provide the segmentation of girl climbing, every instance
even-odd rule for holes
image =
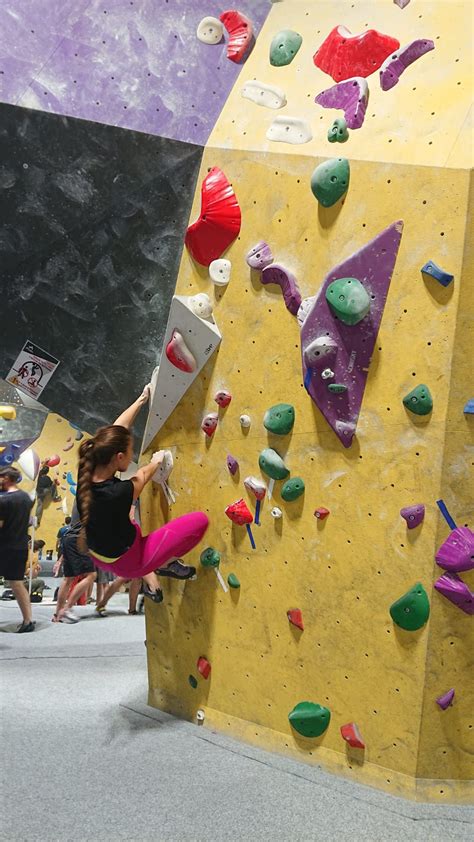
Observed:
[[[157,574],[185,580],[195,575],[195,568],[185,566],[176,558],[190,551],[201,541],[208,526],[208,518],[203,512],[191,512],[168,523],[143,538],[139,525],[130,521],[129,512],[133,501],[137,499],[163,460],[164,450],[154,453],[149,464],[141,467],[131,479],[121,480],[115,476],[116,472],[127,471],[133,456],[133,442],[130,429],[140,409],[149,399],[150,387],[146,386],[139,398],[119,416],[113,425],[100,428],[93,437],[80,445],[77,493],[76,497],[82,525],[80,543],[81,551],[88,551],[95,565],[125,579],[144,578],[144,595],[156,602],[161,602],[163,598]]]

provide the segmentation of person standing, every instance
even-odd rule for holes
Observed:
[[[0,574],[8,581],[22,613],[23,621],[16,631],[20,633],[31,632],[35,630],[35,624],[32,619],[32,612],[29,594],[24,585],[24,578],[26,566],[28,559],[28,529],[31,511],[33,503],[29,495],[17,487],[21,479],[21,473],[15,468],[10,466],[0,469]]]
[[[57,533],[56,546],[56,551],[58,558],[61,553],[61,540],[63,536],[68,530],[70,528],[71,520],[70,516],[65,517],[64,525],[60,527]]]

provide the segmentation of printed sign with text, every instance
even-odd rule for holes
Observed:
[[[38,399],[59,364],[60,361],[55,358],[45,351],[37,346],[32,341],[27,341],[8,374],[6,380],[11,384],[31,397]]]

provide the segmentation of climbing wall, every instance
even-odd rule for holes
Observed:
[[[183,251],[176,291],[179,295],[209,294],[223,340],[147,450],[171,448],[176,464],[169,481],[177,502],[170,508],[158,486],[143,499],[142,520],[147,529],[194,508],[208,512],[211,524],[203,544],[188,557],[198,568],[198,579],[184,584],[166,580],[164,604],[146,607],[150,704],[248,741],[398,794],[426,800],[464,801],[472,791],[473,753],[472,618],[433,589],[442,571],[434,562],[435,552],[450,532],[435,503],[442,496],[458,525],[473,525],[472,476],[472,417],[462,413],[472,391],[467,340],[472,331],[472,276],[472,248],[466,224],[469,207],[469,3],[414,0],[403,10],[388,0],[355,3],[282,0],[274,5],[216,124],[203,155],[198,184],[219,166],[235,191],[242,214],[240,234],[224,255],[232,264],[228,286],[213,286],[207,269]],[[276,284],[262,285],[263,276],[246,263],[247,252],[262,239],[268,243],[274,260],[295,277],[303,299],[315,296],[335,268],[400,219],[403,231],[368,371],[355,436],[347,447],[311,399],[302,363],[300,326]],[[336,83],[313,63],[313,54],[336,25],[343,24],[354,34],[373,28],[398,39],[402,46],[416,39],[432,39],[435,48],[406,69],[395,88],[381,91],[377,72],[369,77],[370,97],[364,123],[344,144],[329,144],[327,134],[339,112],[316,105],[313,98]],[[303,478],[306,492],[292,503],[282,499],[280,481],[262,504],[261,525],[251,524],[256,547],[253,551],[245,527],[232,524],[223,510],[242,496],[253,513],[256,501],[242,483],[249,474],[262,478],[258,457],[266,447],[276,448],[293,476]],[[324,208],[313,195],[310,183],[315,166],[340,156],[350,163],[350,184],[340,200]],[[432,616],[411,632],[393,622],[389,607],[419,581],[428,595]],[[288,715],[301,701],[329,708],[330,724],[320,736],[306,737],[290,724]],[[282,115],[306,121],[313,138],[293,146],[266,138],[273,119]],[[289,65],[269,66],[269,48],[274,35],[287,28],[303,34],[303,44]],[[280,87],[288,104],[279,112],[242,99],[241,89],[248,80]],[[289,435],[277,436],[263,427],[264,411],[282,401],[295,406],[295,424]],[[423,417],[406,410],[402,399],[418,384],[429,386],[433,410]],[[213,569],[199,565],[200,552],[207,546],[218,550],[223,581],[233,572],[241,584],[225,593]],[[415,504],[425,504],[424,521],[410,530],[399,510]],[[356,722],[366,748],[353,748],[341,738],[340,727]],[[431,260],[455,277],[446,288],[420,268]],[[219,421],[212,437],[201,431],[203,417],[218,410]],[[217,390],[230,391],[233,401],[223,410],[213,401]],[[454,703],[443,711],[435,699],[454,687]],[[304,630],[288,622],[287,611],[300,608]],[[201,205],[197,188],[189,221],[197,220]],[[229,453],[240,463],[232,476],[225,461]],[[197,667],[199,657],[212,666],[206,679]],[[325,518],[314,517],[316,507],[330,510]],[[460,576],[473,589],[472,570]],[[250,427],[241,426],[240,415],[250,415]],[[271,517],[272,506],[281,508],[282,518]]]

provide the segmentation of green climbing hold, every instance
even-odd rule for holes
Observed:
[[[430,614],[430,606],[428,596],[422,584],[418,583],[399,599],[390,606],[390,614],[395,624],[404,629],[410,631],[419,630],[427,621]]]
[[[268,431],[277,435],[286,435],[292,430],[295,420],[295,410],[293,406],[285,403],[281,403],[270,407],[265,413],[263,422],[265,427]]]
[[[299,477],[295,477],[286,481],[282,487],[281,494],[282,499],[288,502],[292,502],[301,496],[305,490],[305,485],[303,479]]]
[[[289,471],[286,467],[282,459],[276,451],[270,448],[267,448],[262,451],[259,457],[259,464],[260,468],[266,475],[275,480],[285,479],[289,475]]]
[[[326,289],[326,299],[334,315],[345,324],[353,326],[359,323],[368,313],[370,309],[370,298],[364,286],[355,278],[341,278],[332,282]]]
[[[232,573],[230,573],[227,578],[227,581],[230,587],[236,589],[240,588],[240,582],[236,575]]]
[[[419,384],[403,398],[403,403],[406,408],[414,414],[423,416],[428,414],[432,411],[433,405],[433,400],[429,388],[424,384]]]
[[[343,118],[336,118],[333,123],[332,127],[328,131],[327,136],[330,143],[338,142],[343,143],[347,141],[349,137],[349,133],[347,127],[347,121]]]
[[[190,674],[188,678],[189,683],[194,689],[198,686],[198,682],[194,675]]]
[[[333,206],[348,190],[350,178],[350,168],[348,160],[343,158],[330,159],[317,166],[311,177],[311,190],[316,198],[322,206],[327,208]]]
[[[347,392],[348,388],[346,385],[342,384],[331,383],[328,387],[329,391],[336,394],[339,394]]]
[[[289,715],[289,721],[293,728],[301,735],[307,737],[317,737],[324,733],[328,726],[330,721],[331,714],[329,709],[319,704],[305,701],[296,705]]]
[[[220,553],[215,549],[211,547],[207,547],[201,554],[200,559],[201,564],[205,567],[218,568],[220,563]]]
[[[285,30],[278,33],[273,39],[270,46],[270,64],[277,67],[289,65],[293,60],[300,48],[303,40],[300,34],[291,30]]]

